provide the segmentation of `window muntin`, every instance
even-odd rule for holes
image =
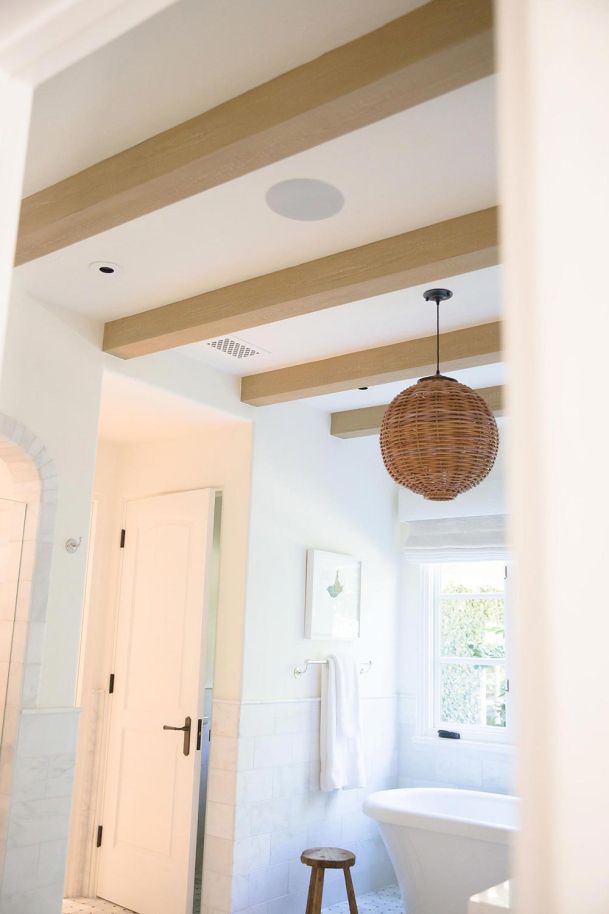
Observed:
[[[458,730],[463,738],[505,741],[509,728],[507,656],[506,567],[504,561],[447,563],[429,566],[429,586],[430,660],[427,680],[430,693],[428,731],[434,733],[439,729]]]

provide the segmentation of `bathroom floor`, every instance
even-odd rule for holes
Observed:
[[[72,898],[63,900],[62,914],[133,914],[125,909],[117,905],[99,898]]]
[[[359,914],[404,914],[401,897],[397,885],[392,885],[378,891],[360,895],[357,899]],[[349,914],[348,902],[344,901],[325,908],[321,914]]]
[[[385,888],[376,892],[369,893],[359,896],[357,900],[360,914],[403,914],[403,909],[397,885]],[[101,899],[74,898],[64,900],[62,914],[132,914],[123,908]],[[348,903],[345,901],[325,908],[322,914],[349,914]]]

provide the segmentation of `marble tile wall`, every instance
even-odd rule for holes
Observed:
[[[49,579],[53,546],[53,535],[58,488],[57,472],[43,445],[32,432],[11,417],[0,414],[0,458],[11,482],[4,478],[2,496],[20,502],[26,506],[16,604],[10,607],[15,610],[10,627],[10,652],[8,658],[8,669],[4,669],[6,691],[0,749],[0,885],[4,885],[5,856],[8,846],[9,815],[14,797],[12,780],[17,754],[17,743],[24,709],[35,709],[38,702],[38,690],[44,641]],[[21,857],[21,877],[23,883],[28,883],[27,856],[24,852]],[[1,615],[7,614],[4,606]]]
[[[310,870],[300,862],[300,853],[310,846],[335,845],[353,850],[359,859],[352,873],[357,893],[365,893],[396,881],[376,825],[361,812],[362,800],[368,791],[398,786],[397,701],[390,698],[362,699],[362,708],[367,772],[367,789],[322,793],[319,788],[319,700],[253,703],[214,702],[208,795],[203,882],[203,914],[300,914],[304,910]],[[324,892],[324,906],[344,900],[344,881],[341,872],[328,874]]]
[[[78,724],[78,711],[74,709],[56,710],[41,710],[27,709],[21,713],[14,759],[11,797],[6,809],[7,826],[4,875],[0,889],[0,914],[52,914],[61,910]]]
[[[401,695],[398,700],[399,762],[399,787],[430,786],[455,787],[501,793],[510,793],[514,791],[513,781],[514,753],[512,747],[500,746],[485,747],[461,741],[416,738],[416,695]]]

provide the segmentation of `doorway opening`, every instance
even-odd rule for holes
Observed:
[[[139,914],[199,914],[201,906],[207,778],[209,758],[219,588],[223,493],[206,471],[205,453],[214,446],[214,425],[199,407],[178,427],[175,421],[175,398],[131,380],[119,386],[122,412],[129,396],[138,400],[140,418],[146,411],[155,421],[142,439],[123,439],[99,438],[77,699],[82,709],[64,905],[64,912],[83,914],[127,911]],[[104,400],[102,429],[115,402],[113,395]],[[168,432],[163,438],[163,404],[171,410]]]

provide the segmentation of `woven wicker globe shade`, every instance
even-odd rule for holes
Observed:
[[[386,469],[397,483],[432,501],[448,501],[479,484],[490,472],[497,454],[499,438],[496,422],[486,402],[475,391],[453,379],[440,375],[422,379],[403,391],[390,403],[383,417],[380,435],[381,452]]]

